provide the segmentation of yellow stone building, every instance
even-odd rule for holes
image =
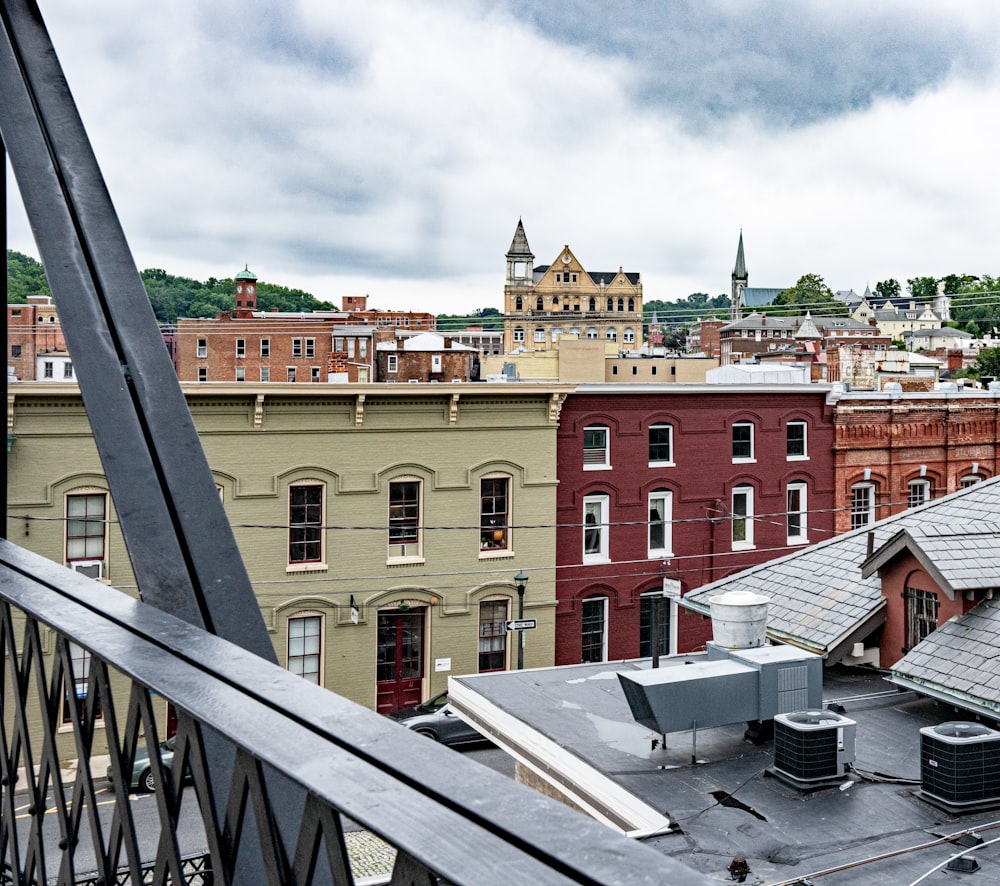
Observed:
[[[615,272],[586,271],[567,244],[551,265],[534,266],[534,256],[527,241],[523,223],[519,220],[511,246],[506,256],[507,268],[504,304],[504,348],[507,353],[523,350],[543,351],[558,349],[560,336],[568,335],[581,339],[615,343],[623,350],[633,349],[643,341],[642,286],[639,272],[625,272],[621,267]]]

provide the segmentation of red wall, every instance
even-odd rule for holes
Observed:
[[[567,664],[581,661],[581,600],[596,593],[608,597],[608,660],[638,657],[640,594],[661,587],[663,577],[680,580],[683,592],[798,549],[788,547],[785,520],[787,482],[804,481],[808,489],[808,541],[820,541],[832,535],[834,490],[832,406],[826,404],[826,388],[678,385],[656,391],[619,388],[571,393],[562,408],[558,435],[557,590],[556,664]],[[610,495],[610,563],[583,565],[583,498],[597,492]],[[672,559],[648,559],[648,493],[659,488],[673,492]],[[754,488],[754,549],[733,552],[728,514],[733,486],[746,483]],[[583,429],[596,424],[608,426],[611,470],[583,470]],[[670,423],[674,429],[674,467],[649,467],[648,428],[653,423]],[[678,617],[678,652],[700,648],[711,635],[708,619],[682,611]],[[753,421],[755,464],[732,463],[732,422],[740,420]],[[805,420],[808,425],[808,461],[789,461],[786,457],[786,425],[789,420]]]

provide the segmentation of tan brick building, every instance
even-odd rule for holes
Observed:
[[[614,342],[628,351],[643,342],[642,286],[638,272],[624,272],[621,267],[615,272],[586,271],[567,245],[551,265],[533,266],[534,259],[520,219],[511,246],[506,256],[507,272],[504,294],[504,350],[508,353],[518,348],[537,351],[557,349],[560,336],[569,334],[579,338]]]

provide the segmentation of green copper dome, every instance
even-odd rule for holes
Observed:
[[[250,271],[246,265],[244,271],[240,272],[235,276],[235,280],[238,281],[252,280],[257,281],[257,276]]]

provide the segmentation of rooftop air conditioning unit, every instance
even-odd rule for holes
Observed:
[[[807,790],[842,783],[849,764],[855,760],[856,722],[830,710],[810,710],[774,715],[774,765],[767,771],[800,789]]]
[[[921,774],[922,786],[918,794],[924,800],[952,812],[960,812],[1000,806],[1000,732],[978,723],[954,721],[921,729]]]

